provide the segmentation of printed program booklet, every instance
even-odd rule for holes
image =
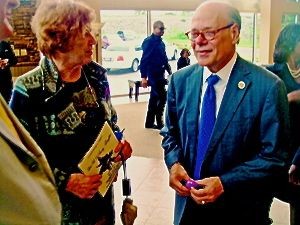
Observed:
[[[109,124],[106,121],[100,132],[93,145],[78,164],[79,169],[86,175],[90,175],[101,174],[102,176],[101,180],[102,184],[99,187],[98,191],[103,197],[111,185],[121,166],[123,162],[113,162],[118,153],[115,153],[114,150],[117,146],[119,142],[111,128]]]

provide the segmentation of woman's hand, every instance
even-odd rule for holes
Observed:
[[[293,91],[289,93],[288,92],[287,98],[288,96],[288,102],[299,102],[300,100],[300,90],[297,90]]]
[[[122,139],[114,150],[115,153],[119,153],[118,154],[115,158],[114,161],[117,162],[124,160],[124,161],[128,159],[130,156],[131,158],[132,150],[131,145],[125,140],[123,138],[123,141]]]
[[[94,196],[102,182],[101,183],[101,178],[102,176],[100,174],[88,176],[85,175],[80,173],[75,173],[70,175],[70,177],[67,184],[66,191],[70,192],[82,199],[90,199]]]
[[[300,170],[297,166],[293,164],[293,166],[292,164],[289,170],[289,182],[290,182],[296,185],[300,185]]]

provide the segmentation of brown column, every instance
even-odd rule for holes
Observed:
[[[96,14],[96,22],[97,23],[93,24],[93,28],[96,32],[97,44],[95,49],[95,53],[94,60],[101,64],[102,62],[102,44],[101,37],[102,37],[101,33],[101,29],[103,25],[102,23],[101,25],[100,7],[100,0],[94,1],[96,0],[85,0],[86,4],[87,4],[95,10]]]

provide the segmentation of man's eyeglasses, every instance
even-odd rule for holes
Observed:
[[[167,28],[163,27],[158,28],[159,30],[163,31]]]
[[[231,23],[227,25],[218,29],[205,31],[189,31],[184,34],[189,38],[187,39],[191,40],[193,43],[201,34],[201,37],[209,41],[214,39],[216,34],[220,31],[226,29],[227,29],[234,25],[234,23]]]

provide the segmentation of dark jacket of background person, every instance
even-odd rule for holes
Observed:
[[[286,181],[278,185],[280,188],[275,197],[276,197],[290,204],[290,225],[300,225],[300,138],[299,134],[300,124],[300,24],[287,24],[281,31],[276,41],[273,57],[274,65],[267,65],[267,69],[271,71],[284,81],[285,84],[289,103],[290,121],[290,153],[289,169],[286,173]],[[286,146],[287,150],[288,146]]]
[[[16,65],[18,61],[11,46],[9,42],[4,41],[0,41],[0,59],[8,59],[8,63],[6,67],[0,68],[0,92],[6,101],[8,103],[10,99],[13,86],[13,82],[12,75],[10,67]]]
[[[177,70],[178,70],[189,65],[190,65],[190,59],[189,58],[181,57],[180,57],[177,62]]]
[[[185,53],[189,54],[187,55],[190,56],[190,53],[188,49],[182,49],[181,54],[180,52],[180,57],[177,62],[177,70],[178,70],[189,65],[190,65],[190,60],[189,58],[184,56]]]
[[[148,108],[145,121],[145,128],[149,128],[160,129],[164,126],[163,116],[166,100],[166,90],[165,85],[167,84],[167,80],[165,77],[165,70],[170,74],[172,73],[170,65],[169,65],[164,42],[162,40],[161,36],[163,36],[165,28],[163,22],[159,21],[155,21],[153,25],[153,33],[143,41],[142,46],[143,52],[141,60],[140,69],[143,87],[151,86],[150,96],[148,104]]]
[[[290,153],[290,157],[289,164],[296,165],[298,172],[295,173],[296,176],[300,177],[299,168],[300,170],[300,140],[299,136],[300,120],[300,99],[299,101],[289,102],[290,124],[290,133],[291,137],[290,141],[291,147],[287,148]],[[290,225],[300,225],[300,185],[294,185],[288,182],[288,170],[286,176],[286,182],[284,183],[278,184],[279,190],[275,197],[290,204]],[[279,76],[284,82],[286,86],[288,94],[296,90],[300,90],[300,84],[296,82],[290,73],[286,63],[275,63],[272,65],[267,66],[267,69]]]
[[[291,136],[292,146],[291,163],[292,163],[300,167],[300,140],[299,136],[300,120],[300,100],[297,102],[293,102],[289,103],[290,107],[291,129],[291,133],[290,131]],[[300,90],[300,83],[297,83],[291,75],[289,71],[288,67],[286,63],[275,63],[266,67],[269,70],[277,75],[284,81],[287,91],[287,93],[291,93],[291,92],[296,90]]]
[[[169,74],[171,74],[171,70],[166,53],[165,45],[160,36],[155,36],[157,35],[152,34],[144,40],[142,44],[143,54],[141,59],[140,68],[141,77],[143,78],[147,78],[148,80],[148,85],[151,86],[157,82],[161,82],[164,83],[166,82],[165,75],[164,75],[166,70]]]

